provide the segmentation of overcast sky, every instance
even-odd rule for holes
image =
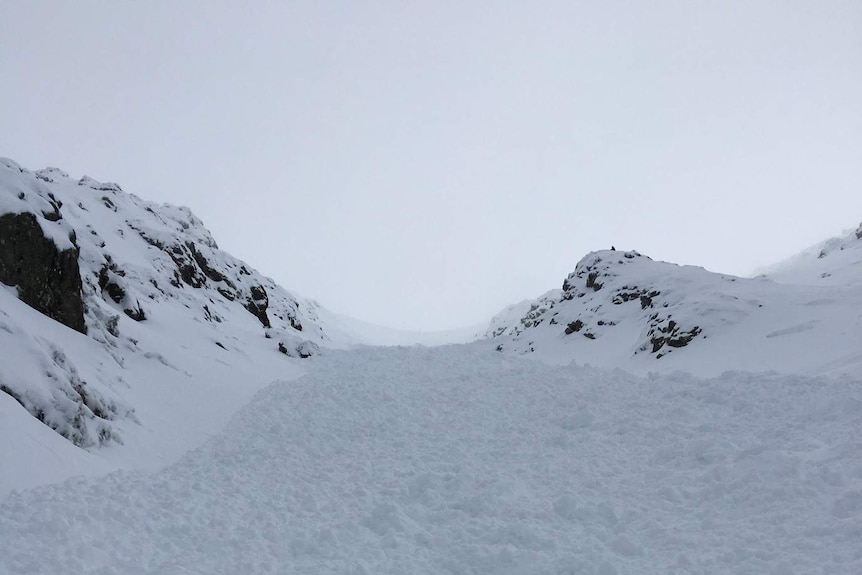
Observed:
[[[196,2],[0,1],[0,152],[32,170],[56,165],[76,177],[87,174],[150,200],[191,206],[225,249],[291,289],[337,311],[380,324],[415,329],[452,328],[481,322],[507,305],[557,287],[585,253],[601,248],[636,249],[656,259],[701,265],[711,270],[745,275],[862,221],[862,1],[508,2],[214,2]]]

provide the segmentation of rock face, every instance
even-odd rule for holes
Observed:
[[[256,317],[265,328],[271,328],[271,323],[267,313],[267,309],[269,304],[269,300],[264,286],[255,285],[250,287],[250,295],[247,300],[246,309]]]
[[[33,213],[7,214],[0,215],[0,282],[17,287],[20,299],[42,313],[81,333],[86,333],[82,295],[82,285],[79,267],[77,246],[62,250],[45,236]],[[59,220],[59,211],[53,213]]]
[[[567,346],[581,350],[585,361],[590,361],[592,353],[622,359],[639,355],[658,359],[707,337],[710,326],[732,323],[762,306],[758,301],[736,296],[738,281],[752,281],[709,272],[701,268],[657,262],[635,251],[606,250],[590,253],[582,259],[564,281],[561,290],[554,290],[535,300],[511,307],[493,319],[487,336],[499,339],[498,350],[530,353],[543,346]]]

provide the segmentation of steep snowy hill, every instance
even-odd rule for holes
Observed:
[[[727,370],[771,370],[814,373],[855,373],[862,364],[862,291],[856,286],[800,286],[779,284],[765,278],[749,279],[713,273],[698,267],[658,262],[638,253],[607,250],[591,253],[581,260],[560,289],[551,291],[535,300],[522,302],[501,312],[492,320],[486,335],[498,341],[498,351],[525,354],[552,361],[585,363],[608,367],[620,367],[638,372],[684,370],[711,376]]]
[[[827,286],[862,286],[862,223],[857,228],[840,236],[828,239],[784,261],[760,271],[762,276],[782,283]]]
[[[15,441],[0,446],[0,493],[17,485],[10,469],[20,467],[22,454],[32,463],[30,473],[51,481],[52,458],[75,460],[70,466],[95,470],[128,462],[139,464],[167,462],[214,431],[253,393],[276,378],[303,372],[296,360],[318,353],[321,346],[340,347],[350,343],[350,337],[336,329],[323,328],[331,316],[313,302],[296,297],[221,249],[199,220],[186,208],[149,203],[113,185],[85,177],[76,181],[54,168],[31,173],[8,159],[0,162],[0,421],[29,421],[16,427]],[[72,445],[87,448],[104,447],[92,455],[71,449]],[[57,434],[32,431],[35,425],[45,425]],[[21,449],[21,442],[33,441],[33,449]]]

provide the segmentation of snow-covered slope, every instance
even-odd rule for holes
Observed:
[[[95,480],[77,480],[15,494],[0,503],[0,574],[220,574],[583,574],[588,575],[740,573],[858,575],[862,570],[862,455],[857,434],[862,427],[862,388],[857,380],[735,373],[708,380],[680,374],[645,377],[576,366],[551,366],[494,353],[489,342],[456,347],[364,349],[322,356],[310,375],[296,381],[276,383],[261,392],[210,442],[157,473],[120,472]]]
[[[762,276],[781,283],[826,286],[862,286],[862,223],[855,229],[817,244],[786,260],[760,271]]]
[[[277,377],[283,378],[303,372],[297,360],[318,353],[321,346],[344,347],[350,338],[341,332],[327,332],[318,317],[319,305],[296,297],[239,260],[222,251],[200,221],[186,208],[153,204],[121,190],[116,184],[104,184],[87,177],[75,181],[56,168],[31,173],[9,160],[0,160],[0,299],[0,421],[28,421],[27,429],[44,424],[52,433],[16,431],[13,441],[0,442],[0,493],[17,486],[10,469],[21,465],[20,456],[26,451],[33,464],[29,475],[53,480],[81,467],[81,461],[98,460],[84,466],[94,471],[128,463],[143,465],[167,462],[212,433],[253,393]],[[74,456],[77,462],[52,475],[52,466],[34,464],[64,457],[72,445],[99,450]],[[20,442],[39,443],[23,451]]]
[[[854,373],[862,364],[862,290],[852,286],[800,286],[779,284],[764,278],[748,279],[713,273],[702,268],[655,261],[638,253],[608,250],[587,254],[565,280],[562,289],[553,290],[535,300],[522,302],[501,312],[492,321],[486,335],[498,341],[498,351],[532,355],[542,359],[563,362],[573,361],[608,367],[620,367],[638,372],[684,370],[711,376],[727,370],[774,370],[800,373]]]

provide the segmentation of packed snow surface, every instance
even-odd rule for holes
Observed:
[[[859,574],[862,568],[862,382],[853,379],[731,373],[711,380],[680,374],[645,376],[574,366],[553,366],[493,352],[493,343],[432,348],[372,348],[325,353],[304,378],[274,383],[257,394],[218,435],[170,466],[155,472],[125,471],[12,493],[0,503],[0,573],[199,574],[257,573],[358,574],[451,573],[666,574],[670,573]]]

